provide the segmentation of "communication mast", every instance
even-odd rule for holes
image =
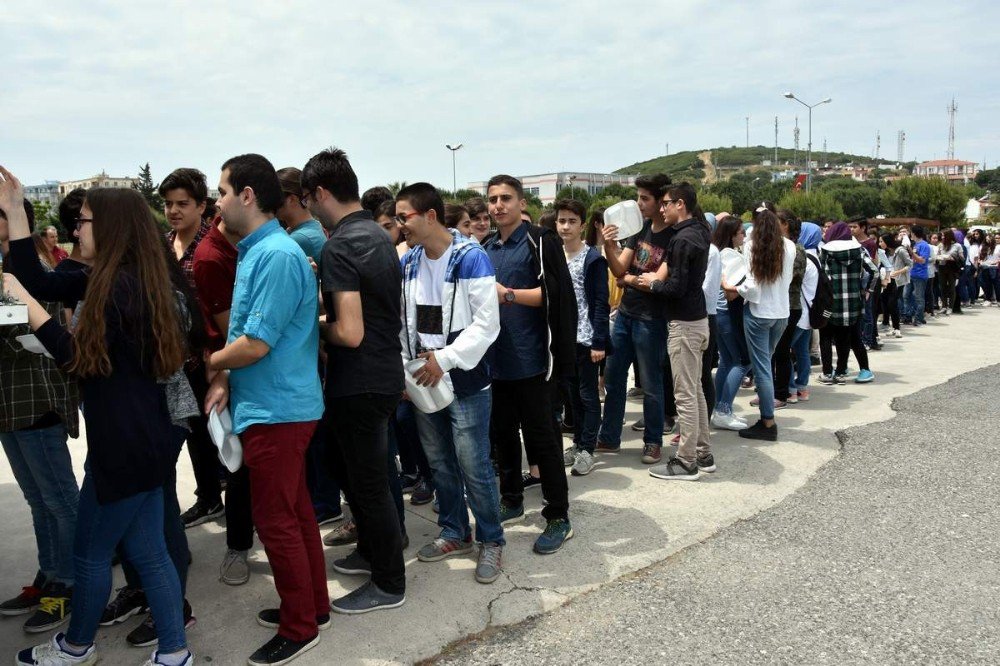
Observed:
[[[906,134],[904,130],[899,130],[897,134],[897,161],[901,164],[904,160],[904,153]]]
[[[797,155],[799,151],[800,143],[800,131],[798,125],[798,118],[796,115],[795,120],[795,124],[793,132],[794,142],[794,147],[793,164],[797,164]]]
[[[774,128],[775,136],[774,155],[774,159],[773,163],[776,167],[778,163],[778,116],[775,116]]]
[[[874,160],[877,164],[880,158],[880,133],[877,129],[876,134],[875,141]]]
[[[949,118],[949,126],[947,159],[953,160],[955,155],[955,117],[958,109],[953,98],[948,108]]]

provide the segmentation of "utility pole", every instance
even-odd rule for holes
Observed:
[[[457,191],[457,182],[456,155],[457,151],[463,147],[464,143],[459,143],[455,145],[446,144],[446,148],[450,150],[453,158],[453,190],[452,195],[454,196]]]
[[[823,142],[823,164],[826,165],[827,163],[827,142],[826,137],[824,137]]]
[[[897,134],[897,160],[901,165],[904,160],[904,150],[906,135],[904,130],[899,130]]]
[[[750,117],[748,114],[745,119],[746,121],[746,146],[748,149],[750,145],[749,138],[749,125]]]
[[[955,117],[958,110],[953,97],[948,109],[949,117],[949,125],[948,146],[947,159],[952,160],[955,158]]]
[[[832,98],[828,97],[814,104],[808,104],[795,96],[792,92],[787,92],[782,96],[793,100],[807,107],[809,113],[808,132],[808,145],[807,168],[806,191],[811,191],[812,171],[812,111],[815,107],[832,102]]]
[[[880,133],[878,129],[876,132],[875,147],[874,155],[874,159],[876,166],[880,159]]]

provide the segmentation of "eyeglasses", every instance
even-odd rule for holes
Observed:
[[[300,206],[306,208],[310,199],[311,199],[315,191],[308,191],[304,190],[302,195],[298,199]]]
[[[81,229],[83,224],[88,223],[92,223],[94,218],[85,218],[79,217],[75,218],[76,228],[77,232]]]
[[[671,204],[675,204],[683,200],[681,199],[665,199],[661,202],[661,206],[667,206]]]
[[[399,225],[405,225],[409,219],[421,215],[421,213],[417,212],[411,212],[409,213],[398,214],[393,218]]]

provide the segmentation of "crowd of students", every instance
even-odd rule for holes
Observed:
[[[490,584],[502,574],[504,526],[525,517],[525,489],[541,487],[545,525],[532,547],[540,556],[556,552],[573,536],[566,478],[590,475],[599,455],[620,454],[627,398],[642,394],[642,461],[655,479],[693,481],[717,471],[711,428],[737,430],[740,437],[773,441],[779,437],[775,411],[809,399],[813,364],[821,364],[820,383],[845,384],[849,355],[856,356],[858,384],[874,380],[867,353],[881,348],[880,334],[892,334],[984,299],[998,302],[1000,249],[991,235],[946,230],[930,238],[922,227],[881,234],[865,220],[809,222],[761,201],[748,224],[728,213],[705,214],[691,185],[657,174],[636,179],[643,227],[628,239],[575,200],[559,200],[538,226],[529,218],[521,181],[503,174],[490,179],[485,198],[447,205],[429,183],[364,192],[344,152],[330,148],[298,168],[275,169],[262,155],[240,155],[223,163],[214,202],[200,170],[177,168],[159,186],[170,231],[164,237],[140,193],[123,189],[74,190],[59,205],[60,220],[72,233],[73,253],[59,260],[32,240],[33,213],[15,176],[0,166],[0,222],[5,294],[29,306],[29,327],[46,354],[22,347],[25,326],[0,328],[0,440],[30,508],[38,550],[38,575],[19,595],[0,604],[2,615],[29,615],[23,629],[37,634],[70,624],[47,643],[19,652],[16,664],[94,664],[97,628],[144,616],[126,640],[133,646],[157,646],[148,663],[176,666],[194,663],[184,632],[196,622],[185,592],[190,555],[184,529],[226,516],[226,544],[219,581],[240,586],[251,578],[247,559],[256,532],[269,560],[281,606],[259,610],[257,622],[277,633],[249,657],[249,664],[283,664],[316,645],[333,612],[350,615],[400,607],[406,593],[404,495],[414,504],[433,503],[441,533],[415,553],[422,563],[474,553],[476,582]],[[208,415],[227,409],[242,443],[242,467],[224,471],[208,431]],[[324,546],[355,545],[332,569],[365,581],[344,597],[329,600]],[[196,481],[196,503],[182,514],[176,491],[176,464],[185,441]],[[74,476],[66,439],[77,436],[81,411],[87,427],[87,461],[81,487]],[[752,424],[734,408],[741,386],[754,386],[759,417]],[[438,389],[445,406],[421,410],[415,397]],[[127,584],[112,595],[112,562],[121,560]],[[340,524],[321,540],[320,526]]]

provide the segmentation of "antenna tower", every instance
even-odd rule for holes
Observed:
[[[775,124],[774,122],[775,136],[774,158],[773,165],[776,167],[778,163],[778,116],[775,116]]]
[[[799,151],[800,144],[799,140],[800,136],[800,131],[798,125],[798,118],[796,115],[795,120],[795,124],[793,132],[794,142],[794,149],[793,164],[797,164],[797,155]]]
[[[826,165],[828,160],[827,159],[827,142],[826,137],[824,137],[823,142],[823,163],[825,167]]]
[[[958,110],[953,98],[948,108],[949,118],[949,128],[947,159],[953,160],[955,155],[955,116]]]
[[[905,146],[906,134],[904,130],[899,130],[897,134],[897,160],[900,164],[904,161],[904,150]]]
[[[876,133],[875,144],[874,156],[874,160],[877,164],[880,158],[880,146],[881,142],[880,137],[880,133],[877,129]]]

